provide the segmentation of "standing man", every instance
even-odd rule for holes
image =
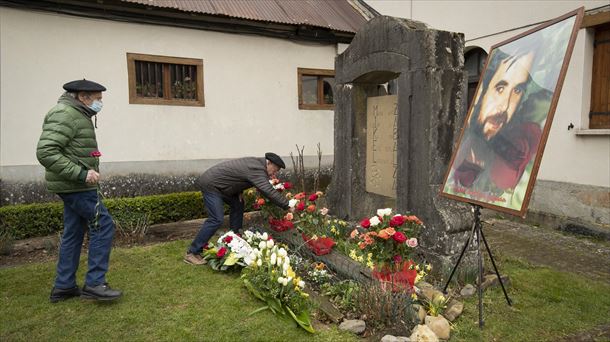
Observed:
[[[48,190],[62,198],[64,205],[64,228],[60,248],[55,281],[50,297],[52,303],[79,296],[86,299],[105,300],[114,300],[123,295],[121,291],[110,288],[105,278],[108,267],[114,229],[113,220],[98,195],[97,186],[100,177],[98,156],[102,156],[98,150],[94,126],[92,119],[102,108],[102,92],[107,89],[100,84],[83,79],[66,83],[62,86],[66,91],[59,99],[57,104],[46,114],[37,148],[37,159],[46,169],[45,177]],[[77,287],[76,276],[85,230],[89,230],[88,270],[82,291]]]
[[[285,168],[284,162],[276,153],[265,153],[265,158],[248,157],[222,162],[210,168],[200,176],[196,183],[202,189],[204,204],[209,216],[204,222],[200,230],[188,249],[184,259],[187,264],[202,265],[207,262],[201,257],[202,250],[209,240],[223,223],[224,213],[223,203],[227,203],[230,208],[230,229],[237,233],[243,226],[244,201],[242,195],[243,191],[253,186],[276,205],[284,209],[289,209],[289,201],[271,186],[270,181],[281,168]]]

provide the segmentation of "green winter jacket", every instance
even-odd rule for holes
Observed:
[[[37,159],[46,169],[45,177],[49,191],[55,193],[65,193],[95,190],[98,186],[85,183],[87,170],[91,169],[99,172],[99,161],[97,157],[93,157],[92,153],[98,150],[94,127],[91,118],[96,113],[65,92],[59,99],[57,105],[52,108],[45,117],[40,138],[37,147]]]

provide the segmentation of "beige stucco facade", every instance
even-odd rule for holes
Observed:
[[[213,160],[263,154],[267,151],[274,151],[284,157],[296,152],[295,144],[305,145],[305,154],[315,155],[318,141],[325,154],[333,154],[333,110],[298,110],[297,68],[333,69],[338,46],[298,42],[274,38],[93,19],[0,7],[1,108],[0,164],[4,181],[41,175],[42,170],[35,157],[36,144],[41,131],[42,118],[62,94],[62,83],[83,77],[104,84],[109,89],[104,94],[104,108],[98,116],[98,141],[105,165],[140,162]],[[145,54],[203,59],[205,107],[129,104],[127,52]],[[105,171],[120,170],[108,166]],[[181,173],[197,170],[173,170]]]

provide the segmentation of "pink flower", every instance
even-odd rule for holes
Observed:
[[[411,238],[407,240],[407,244],[408,246],[413,248],[418,246],[418,242],[416,238]]]
[[[350,234],[350,238],[354,239],[357,235],[358,236],[359,233],[357,229],[354,229]]]
[[[320,213],[323,215],[327,215],[329,210],[329,209],[325,207],[321,209],[320,208]]]
[[[369,228],[371,224],[370,225],[370,221],[369,218],[364,218],[360,223],[360,225],[364,228]]]
[[[289,212],[289,213],[286,214],[284,218],[285,220],[292,221],[294,217],[293,218],[293,214]]]
[[[92,157],[94,157],[98,158],[102,156],[101,152],[97,150],[95,150],[90,153],[91,158]]]

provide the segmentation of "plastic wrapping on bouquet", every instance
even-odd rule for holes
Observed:
[[[380,281],[381,285],[384,290],[388,290],[390,289],[394,292],[406,291],[409,292],[413,291],[413,287],[417,276],[417,269],[411,269],[411,265],[415,264],[410,260],[399,265],[395,265],[391,268],[386,265],[382,266],[383,267],[376,266],[371,273],[374,278]]]
[[[336,244],[332,238],[326,237],[318,237],[317,239],[313,239],[307,236],[306,234],[302,233],[302,238],[306,243],[309,249],[310,249],[318,256],[329,254],[332,250],[332,247]]]

